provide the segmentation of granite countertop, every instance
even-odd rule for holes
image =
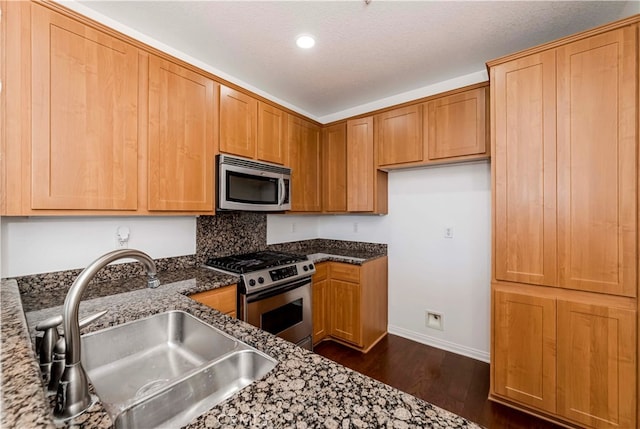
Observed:
[[[278,365],[262,379],[247,387],[192,422],[187,428],[244,428],[249,427],[290,428],[337,427],[452,428],[480,427],[463,418],[365,376],[238,320],[191,300],[185,295],[234,283],[238,278],[200,269],[163,273],[165,281],[157,290],[137,286],[145,277],[127,281],[98,283],[88,287],[100,288],[99,296],[86,296],[80,306],[80,317],[105,309],[110,310],[108,314],[81,332],[89,332],[171,310],[182,310],[199,318],[278,360]],[[39,301],[42,309],[27,312],[25,317],[16,281],[3,279],[0,290],[1,318],[2,412],[1,427],[54,427],[49,400],[45,395],[32,342],[34,324],[63,311],[58,298],[48,301],[44,298]],[[99,401],[85,413],[69,422],[67,427],[108,428],[113,424]]]

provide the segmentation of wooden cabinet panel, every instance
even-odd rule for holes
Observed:
[[[323,211],[330,212],[343,212],[347,210],[347,146],[346,123],[343,122],[332,126],[323,128],[322,133],[323,137],[322,141],[323,179]]]
[[[360,290],[361,288],[359,284],[332,279],[329,282],[329,302],[331,303],[330,322],[330,335],[337,338],[353,344],[357,346],[362,346],[362,329],[360,307],[361,309]]]
[[[227,286],[207,291],[194,294],[189,296],[192,299],[228,315],[235,318],[236,317],[237,299],[237,284]]]
[[[374,140],[373,117],[361,118],[347,121],[347,210],[350,212],[369,212],[374,211],[375,207],[376,187],[375,181],[376,177],[376,168],[374,158]]]
[[[318,126],[294,116],[288,115],[288,157],[289,165],[292,170],[291,179],[292,211],[305,212],[318,212],[322,210],[321,185],[321,159],[320,130]]]
[[[31,15],[32,79],[31,180],[32,186],[31,209],[111,210],[133,210],[137,209],[138,91],[138,52],[135,47],[36,4],[32,4]]]
[[[260,160],[279,164],[283,164],[286,151],[286,114],[281,110],[265,103],[259,101],[258,106],[258,127],[257,150],[257,159]]]
[[[423,150],[421,116],[421,105],[417,104],[385,112],[375,116],[376,130],[376,142],[378,154],[377,160],[378,166],[386,166],[405,163],[423,161]]]
[[[556,257],[556,175],[555,153],[556,149],[555,125],[556,117],[555,84],[555,52],[549,51],[503,64],[491,69],[492,89],[492,123],[494,146],[492,167],[495,180],[494,220],[495,242],[495,279],[554,286],[557,282]]]
[[[220,85],[219,113],[220,117],[220,138],[219,143],[221,152],[223,152],[253,159],[256,155],[258,101],[252,97],[239,91]]]
[[[558,49],[558,242],[560,286],[591,291],[631,296],[635,296],[637,287],[637,165],[637,138],[636,117],[638,85],[636,31],[632,26],[620,29],[569,44]]]
[[[555,412],[556,406],[556,303],[554,298],[514,293],[507,290],[495,290],[493,298],[493,336],[494,340],[492,362],[493,381],[494,391],[500,395],[548,412]]]
[[[596,428],[627,428],[636,427],[636,311],[612,308],[600,305],[594,299],[594,305],[558,300],[558,413],[581,424]]]
[[[477,88],[477,89],[435,99],[426,103],[423,108],[423,134],[428,152],[428,156],[430,160],[487,153],[486,107],[487,99],[487,87]]]
[[[330,275],[332,279],[334,279],[357,283],[361,282],[360,281],[360,277],[361,267],[357,265],[353,265],[346,263],[335,262],[331,264],[331,270]]]
[[[327,304],[328,280],[316,280],[314,275],[313,284],[313,344],[316,344],[324,339],[328,335]]]
[[[214,135],[213,134],[215,81],[176,64],[154,56],[149,56],[149,146],[148,150],[149,192],[148,210],[193,211],[212,212],[213,208]]]

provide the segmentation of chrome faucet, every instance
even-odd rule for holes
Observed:
[[[148,276],[147,283],[148,288],[156,288],[161,284],[156,276],[156,269],[154,261],[145,253],[132,249],[123,249],[110,252],[96,259],[80,273],[67,293],[64,304],[63,325],[66,345],[65,352],[65,367],[59,382],[58,386],[54,416],[60,419],[66,419],[71,418],[85,411],[92,403],[87,375],[81,364],[81,350],[80,331],[78,317],[80,300],[89,283],[100,269],[112,262],[125,258],[132,258],[142,263]]]

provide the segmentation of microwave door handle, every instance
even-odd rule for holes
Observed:
[[[278,206],[282,206],[284,202],[286,197],[285,193],[286,189],[285,187],[284,178],[280,177],[282,178],[279,178],[279,193]]]

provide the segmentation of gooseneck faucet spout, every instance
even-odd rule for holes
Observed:
[[[159,287],[160,283],[156,276],[156,267],[154,262],[146,253],[132,249],[121,249],[105,254],[94,261],[80,273],[67,293],[64,304],[63,324],[66,344],[65,357],[65,368],[59,383],[54,414],[57,418],[66,419],[76,416],[88,408],[92,403],[89,391],[88,378],[81,364],[81,349],[80,332],[78,316],[80,302],[84,292],[93,278],[99,270],[114,261],[125,258],[132,258],[142,263],[148,276],[147,283],[148,287],[153,288]]]

